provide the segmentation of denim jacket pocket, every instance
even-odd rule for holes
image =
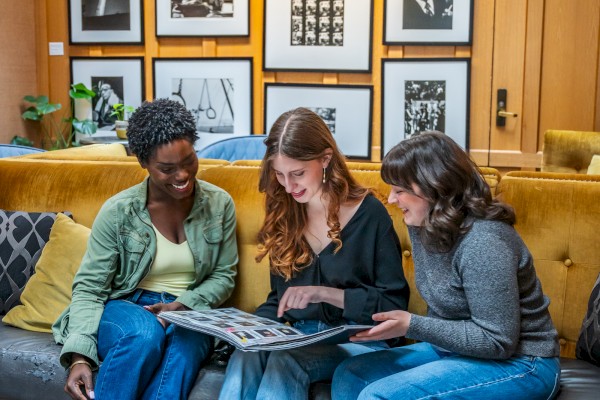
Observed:
[[[203,230],[203,236],[207,243],[212,244],[216,244],[220,243],[223,239],[223,230],[222,223],[219,222],[205,227]]]
[[[142,238],[137,233],[128,231],[126,232],[121,232],[120,239],[120,244],[125,253],[131,253],[140,254],[144,252],[146,248],[146,245]]]

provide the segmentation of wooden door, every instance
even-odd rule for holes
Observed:
[[[548,129],[587,130],[600,130],[600,89],[599,50],[600,0],[595,0],[496,0],[492,2],[476,2],[475,30],[475,40],[483,41],[482,46],[490,46],[491,51],[481,47],[474,41],[473,63],[480,67],[473,72],[472,81],[485,88],[485,80],[489,78],[488,90],[472,88],[472,97],[480,103],[472,105],[471,135],[472,139],[471,154],[478,164],[508,169],[534,169],[540,167],[544,132]],[[507,117],[505,126],[496,126],[497,99],[498,89],[507,89],[506,111],[516,113],[517,117]],[[487,144],[485,136],[486,131],[489,137]],[[476,72],[483,76],[476,77]]]

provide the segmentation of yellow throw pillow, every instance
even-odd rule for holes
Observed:
[[[591,162],[587,170],[587,174],[590,175],[600,175],[600,155],[593,155]]]
[[[54,322],[71,301],[72,285],[74,277],[86,250],[90,229],[74,222],[71,218],[59,213],[51,229],[49,240],[44,248],[35,268],[35,273],[27,283],[20,299],[22,304],[11,309],[2,320],[4,323],[28,330],[42,332],[51,332],[51,327]]]

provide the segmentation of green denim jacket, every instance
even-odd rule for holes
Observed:
[[[63,345],[60,358],[61,364],[66,367],[70,366],[72,352],[82,354],[98,365],[97,344],[97,331],[106,301],[119,298],[133,292],[149,270],[156,252],[156,238],[146,206],[148,183],[147,178],[144,182],[123,191],[107,200],[100,210],[93,224],[86,252],[73,282],[71,303],[62,313],[52,327],[55,342]],[[192,309],[199,310],[216,307],[223,303],[232,293],[238,260],[234,203],[228,193],[214,185],[196,180],[195,202],[189,215],[184,222],[185,234],[195,261],[195,282],[175,300]]]

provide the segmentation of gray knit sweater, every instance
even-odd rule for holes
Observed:
[[[515,354],[548,357],[559,356],[557,334],[548,311],[549,299],[543,295],[541,285],[536,275],[531,254],[514,228],[505,223],[495,221],[475,220],[470,230],[458,240],[453,249],[446,253],[430,252],[422,246],[418,227],[408,227],[413,249],[416,286],[428,306],[428,316],[412,315],[407,337],[431,343],[449,351],[465,355],[490,359],[506,359]]]

